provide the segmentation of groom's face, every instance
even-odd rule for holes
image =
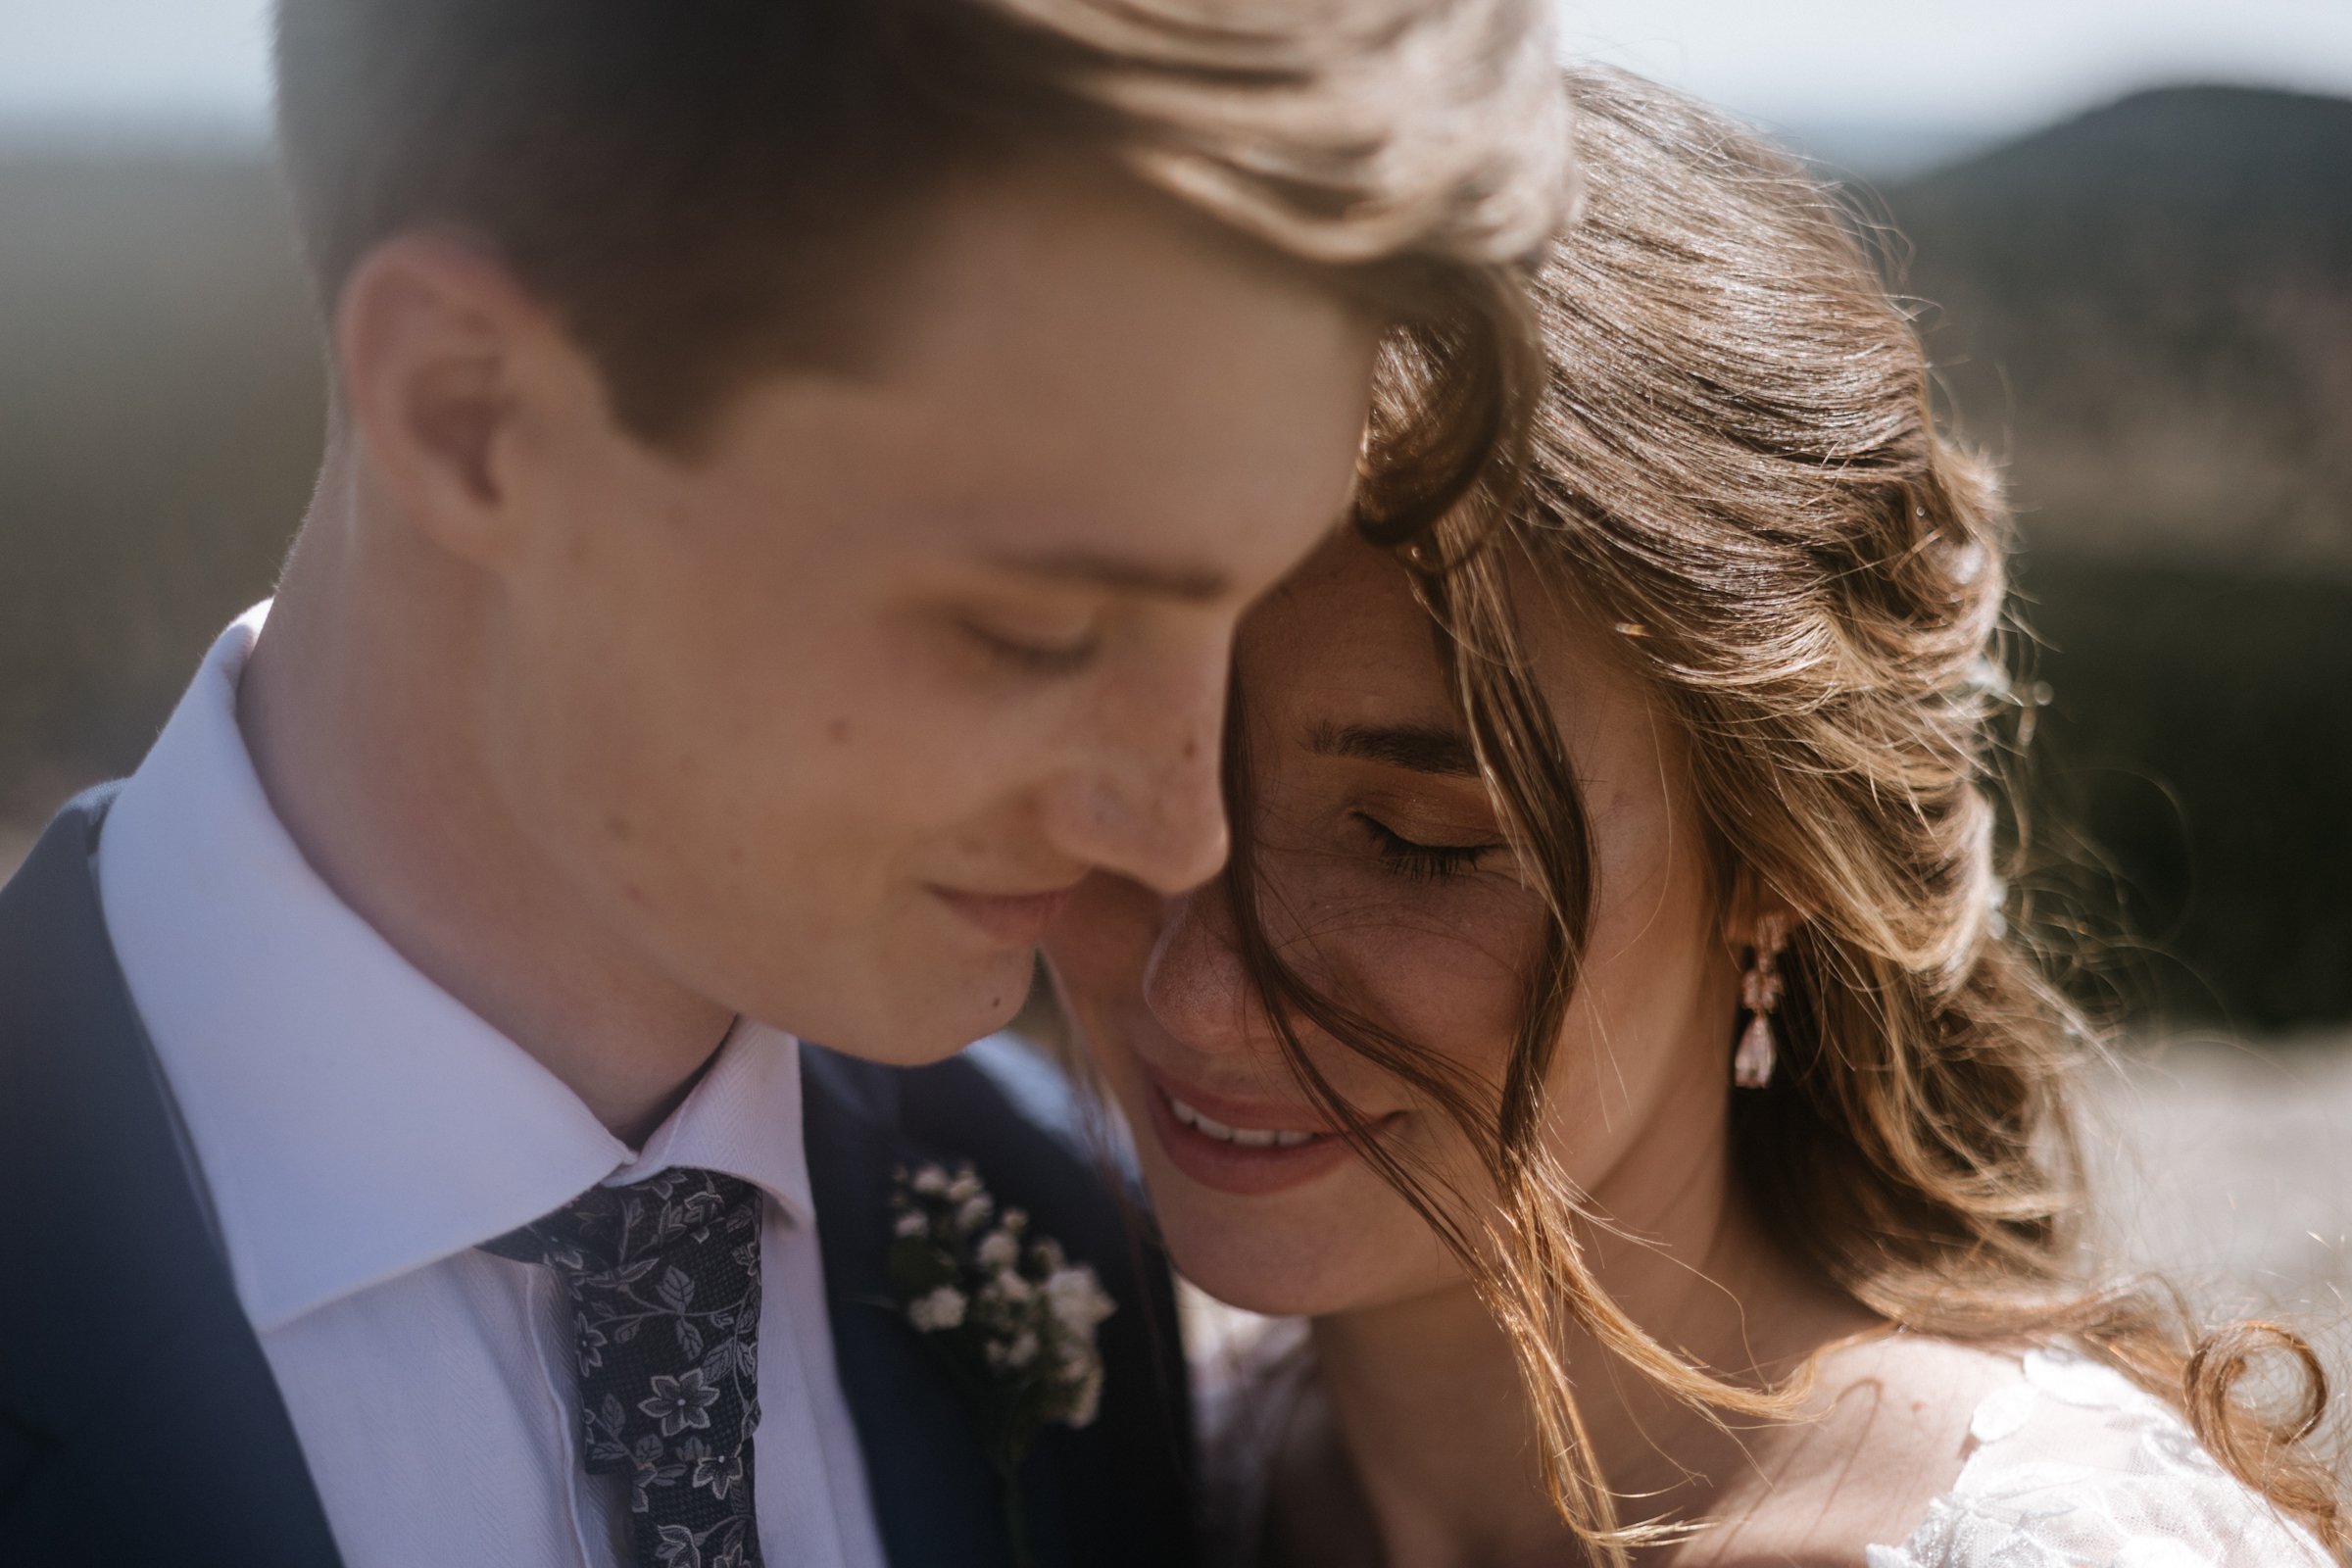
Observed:
[[[1101,868],[1172,892],[1211,876],[1226,851],[1216,760],[1231,636],[1243,608],[1334,528],[1348,510],[1376,328],[1328,289],[1121,189],[1070,173],[1035,173],[965,187],[931,214],[920,254],[873,282],[871,354],[857,372],[777,372],[743,391],[691,458],[649,447],[613,422],[596,376],[556,334],[498,454],[517,545],[497,563],[480,647],[480,733],[496,790],[579,905],[682,987],[734,1009],[870,1058],[931,1060],[1004,1023],[1026,993],[1035,943],[1072,886]]]

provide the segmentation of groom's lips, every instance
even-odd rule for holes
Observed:
[[[1268,1196],[1303,1185],[1354,1157],[1347,1139],[1329,1131],[1324,1117],[1298,1106],[1237,1100],[1174,1082],[1147,1069],[1144,1075],[1150,1124],[1160,1146],[1181,1174],[1205,1188],[1235,1196]],[[1193,1124],[1202,1118],[1220,1123],[1228,1132],[1307,1134],[1307,1140],[1287,1146],[1240,1143]],[[1389,1118],[1376,1116],[1371,1122],[1375,1130]]]
[[[1074,886],[1042,893],[1024,894],[986,894],[934,886],[932,891],[952,909],[989,937],[1006,947],[1033,946],[1040,942],[1075,890]]]

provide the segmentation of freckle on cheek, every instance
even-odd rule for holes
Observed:
[[[1189,761],[1198,757],[1200,750],[1200,746],[1197,738],[1188,738],[1184,743],[1182,754],[1185,760]]]
[[[633,827],[624,816],[615,813],[608,816],[605,825],[610,836],[616,841],[625,843],[633,838]]]
[[[848,718],[836,718],[828,724],[826,733],[829,740],[836,744],[849,742],[852,735],[852,727]]]
[[[623,889],[624,897],[632,904],[641,907],[650,907],[650,899],[643,887],[635,883],[625,883]]]

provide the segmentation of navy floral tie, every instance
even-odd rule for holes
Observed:
[[[753,1496],[753,1434],[759,1419],[757,1380],[760,1194],[747,1182],[704,1169],[674,1168],[638,1185],[595,1189],[528,1226],[482,1245],[486,1251],[555,1269],[572,1301],[585,1467],[591,1473],[628,1476],[635,1562],[643,1568],[760,1568]]]

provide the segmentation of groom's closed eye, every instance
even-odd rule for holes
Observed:
[[[997,605],[955,612],[953,619],[967,642],[1000,667],[1015,674],[1052,679],[1081,674],[1096,662],[1102,649],[1105,612],[1113,600],[1159,600],[1185,605],[1212,605],[1233,593],[1231,577],[1212,568],[1107,555],[1086,550],[992,553],[983,559],[987,567],[1012,580],[1013,598],[1042,600],[1045,607]]]
[[[1049,677],[1078,674],[1094,663],[1101,651],[1102,638],[1097,622],[1073,630],[1053,632],[1035,629],[1014,629],[980,615],[965,615],[957,621],[963,631],[991,659],[1023,673]]]

